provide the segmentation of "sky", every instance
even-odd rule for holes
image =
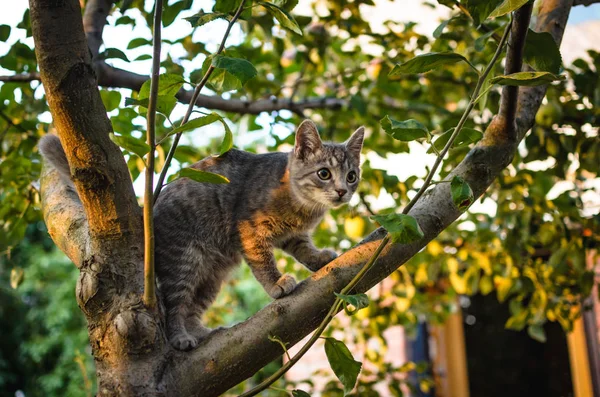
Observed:
[[[449,16],[449,9],[441,6],[434,9],[422,5],[422,1],[412,0],[375,0],[375,7],[364,6],[361,10],[375,31],[383,29],[383,20],[390,19],[390,15],[397,15],[398,22],[413,21],[417,23],[415,28],[419,33],[431,35],[440,22]],[[593,47],[600,52],[600,3],[587,7],[579,6],[572,9],[561,50],[565,63],[571,63],[576,57],[584,56],[587,49]],[[413,175],[424,178],[427,167],[431,167],[434,160],[432,156],[426,155],[422,145],[413,143],[410,154],[390,154],[386,160],[373,154],[368,157],[374,167],[384,169],[403,180]],[[110,15],[104,37],[105,46],[123,50],[131,60],[148,52],[148,47],[127,50],[128,41],[121,38],[137,36],[151,38],[150,33],[136,10],[130,10],[126,15],[141,20],[133,30],[130,26],[113,26],[119,14]],[[216,50],[226,26],[226,21],[218,20],[195,30],[194,41],[204,41],[210,50]],[[27,7],[27,1],[17,1],[5,2],[0,13],[0,24],[11,25],[20,20]],[[251,133],[236,130],[235,143],[240,148],[257,139],[267,139],[270,116],[265,114],[259,118],[258,123],[265,126],[265,130]],[[110,62],[116,67],[147,75],[151,67],[151,60],[128,62],[112,58]],[[162,31],[164,39],[175,39],[189,33],[190,26],[187,21],[180,19]],[[198,147],[207,144],[210,139],[223,134],[221,125],[212,125],[203,129],[202,138],[194,138],[193,142],[186,142]],[[8,51],[11,45],[20,40],[32,46],[32,38],[26,38],[23,30],[14,28],[7,43],[0,43],[0,56]],[[489,199],[483,203],[477,202],[471,208],[471,212],[495,213],[495,204]],[[186,12],[189,16],[194,14],[201,8],[208,12],[212,7],[213,0],[196,0],[191,10]],[[312,15],[311,0],[301,0],[293,12],[297,14]],[[393,203],[393,198],[384,194],[373,206],[375,210],[386,207]],[[235,25],[226,44],[234,45],[241,40],[241,30]],[[134,182],[134,187],[139,196],[143,191],[143,175]],[[196,69],[201,60],[195,60],[193,68],[190,61],[185,60],[180,63],[188,70]],[[278,125],[273,132],[286,135],[290,132],[285,126]],[[173,118],[182,117],[185,110],[181,105],[174,111]],[[173,47],[171,52],[175,56],[185,54],[181,48]],[[568,186],[557,186],[551,194],[558,195]],[[0,75],[11,73],[0,66]],[[406,164],[410,162],[411,167],[399,167],[398,164]],[[50,114],[41,117],[46,121],[50,121]],[[147,0],[147,8],[151,8],[152,0]],[[548,164],[533,165],[545,168]],[[398,13],[398,6],[402,6],[402,13]],[[163,54],[170,47],[165,44]],[[177,164],[173,164],[173,170],[177,169]],[[592,28],[592,24],[598,24]]]

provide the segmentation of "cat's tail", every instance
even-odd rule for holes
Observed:
[[[41,137],[38,147],[40,152],[43,156],[59,173],[64,181],[73,186],[72,182],[70,168],[63,148],[59,139],[56,135],[49,134]]]

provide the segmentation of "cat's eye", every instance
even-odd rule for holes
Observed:
[[[317,173],[318,177],[323,180],[329,180],[331,177],[331,173],[327,168],[323,168],[317,171]]]
[[[356,182],[357,178],[357,176],[356,172],[352,171],[347,174],[347,181],[348,183],[352,183]]]

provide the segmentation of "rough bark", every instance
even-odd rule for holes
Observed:
[[[216,396],[253,374],[282,353],[280,346],[267,340],[269,335],[276,335],[286,342],[296,343],[314,329],[326,313],[334,297],[333,293],[344,287],[370,256],[384,235],[384,230],[377,230],[358,245],[300,284],[294,293],[269,305],[248,320],[231,328],[214,333],[195,350],[187,353],[173,351],[165,342],[162,312],[146,310],[141,302],[142,270],[142,237],[141,216],[122,155],[107,136],[111,129],[95,83],[90,55],[85,42],[78,0],[30,0],[32,26],[41,75],[57,130],[65,148],[79,196],[72,194],[51,168],[46,169],[42,182],[44,214],[53,238],[82,271],[77,286],[78,303],[88,319],[89,332],[99,380],[99,394],[116,395],[183,395]],[[476,197],[481,195],[512,159],[518,144],[532,125],[536,111],[545,93],[544,87],[520,90],[516,112],[516,125],[501,114],[492,121],[482,141],[472,149],[463,161],[446,179],[459,175],[469,183]],[[448,184],[438,184],[425,194],[410,212],[418,221],[425,235],[423,239],[409,245],[394,244],[387,247],[375,266],[358,286],[356,291],[365,291],[389,275],[462,214],[452,204]],[[539,15],[536,31],[549,31],[559,43],[573,0],[546,0]],[[519,16],[513,34],[523,37],[528,27]]]

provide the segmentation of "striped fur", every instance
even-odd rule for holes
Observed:
[[[215,298],[222,283],[230,272],[243,258],[250,266],[254,275],[271,297],[278,298],[289,294],[295,287],[295,278],[280,273],[276,265],[272,250],[279,247],[290,254],[312,271],[316,271],[336,257],[335,251],[316,249],[310,238],[310,233],[328,209],[348,202],[358,184],[360,154],[364,130],[359,128],[346,144],[321,143],[315,124],[305,120],[297,130],[296,145],[292,153],[272,153],[259,155],[233,150],[220,157],[211,157],[193,165],[197,169],[205,170],[226,176],[231,183],[222,185],[197,183],[187,179],[180,179],[166,186],[155,207],[156,268],[159,285],[168,313],[169,340],[176,349],[185,350],[193,348],[209,331],[200,324],[199,318]],[[329,168],[332,178],[325,181],[318,177],[317,170]],[[346,177],[351,170],[358,174],[355,183],[348,183]],[[335,190],[348,190],[341,198]]]

